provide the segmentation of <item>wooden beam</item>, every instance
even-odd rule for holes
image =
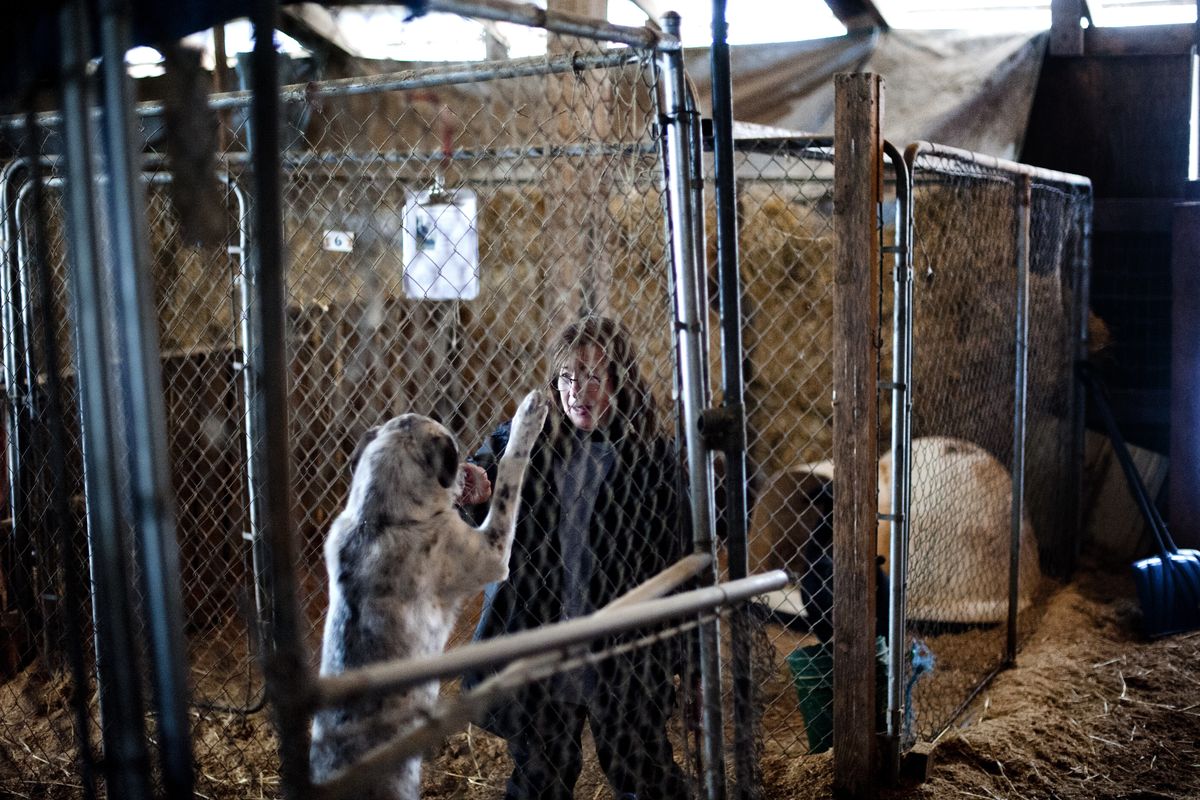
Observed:
[[[1196,38],[1196,24],[1176,24],[1111,28],[1092,27],[1084,31],[1084,44],[1086,56],[1189,55]]]
[[[885,19],[872,0],[825,0],[828,6],[838,20],[850,31],[868,28],[877,28],[885,31],[889,27]]]
[[[1086,3],[1082,0],[1051,0],[1051,30],[1049,48],[1050,55],[1059,56],[1075,56],[1084,54],[1084,31],[1079,22],[1085,17]]]
[[[313,52],[335,55],[342,58],[354,57],[360,55],[357,50],[344,36],[331,13],[325,8],[314,3],[299,4],[280,7],[279,29]]]
[[[607,18],[607,0],[547,0],[547,10],[575,14],[603,20]]]
[[[877,220],[882,193],[882,78],[875,74],[840,74],[835,77],[835,150],[834,225],[836,237],[834,300],[833,451],[835,455],[834,525],[833,756],[835,797],[857,800],[873,797],[878,776],[875,718],[875,568],[878,503],[878,412],[876,379],[879,360],[880,253]]]

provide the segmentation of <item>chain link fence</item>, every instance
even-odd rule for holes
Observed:
[[[833,329],[835,242],[833,219],[833,149],[829,137],[741,139],[734,144],[738,182],[739,264],[741,270],[750,521],[748,534],[750,572],[784,568],[794,577],[788,588],[763,597],[754,604],[753,671],[763,789],[767,796],[786,796],[796,757],[828,751],[832,743],[833,494],[835,489],[833,439]],[[879,378],[887,381],[890,373],[893,288],[884,270],[881,314]],[[888,180],[879,234],[887,245],[896,241],[894,184]],[[888,576],[886,560],[878,573],[877,630],[881,637],[886,633]],[[890,445],[890,393],[879,393],[880,452]],[[879,639],[879,721],[882,725],[884,641]],[[887,541],[881,538],[878,552],[887,558]],[[880,484],[881,499],[887,496],[888,484]]]
[[[548,353],[559,330],[580,316],[600,314],[621,321],[629,341],[622,401],[646,410],[637,435],[606,443],[599,463],[626,475],[592,487],[611,514],[588,529],[599,565],[586,603],[597,606],[669,564],[691,547],[671,426],[675,360],[653,53],[563,39],[552,57],[489,64],[460,65],[309,86],[282,94],[292,145],[284,152],[283,235],[286,251],[292,493],[301,546],[297,564],[307,647],[315,670],[328,594],[322,544],[348,493],[352,451],[366,430],[408,410],[430,415],[450,429],[464,458],[488,443],[525,392],[538,386],[558,400],[563,379]],[[278,796],[277,749],[266,713],[257,639],[265,599],[255,577],[257,432],[248,426],[256,381],[248,375],[245,276],[252,243],[249,163],[245,151],[248,97],[237,95],[212,100],[225,126],[215,181],[217,240],[194,247],[185,234],[175,194],[213,187],[180,186],[166,167],[160,108],[143,106],[138,122],[147,147],[147,214],[180,558],[198,793],[210,797]],[[6,785],[79,787],[78,749],[71,733],[61,627],[50,624],[63,581],[48,497],[54,481],[69,481],[76,514],[73,544],[82,558],[87,546],[66,258],[62,185],[56,132],[50,120],[44,213],[54,297],[51,307],[9,301],[8,341],[36,341],[40,325],[49,325],[62,353],[69,438],[68,475],[47,474],[43,408],[37,401],[46,366],[32,350],[8,362],[28,371],[28,396],[8,393],[23,422],[10,432],[13,510],[23,515],[5,552],[7,679],[0,687]],[[586,680],[621,680],[622,701],[597,713],[576,766],[566,749],[554,768],[582,770],[577,790],[591,795],[608,780],[693,782],[694,733],[675,716],[674,685],[643,686],[647,665],[671,657],[670,668],[688,670],[689,648],[671,639],[600,660]],[[513,767],[502,740],[475,727],[448,740],[426,767],[424,796],[495,796]],[[15,275],[33,285],[28,248],[36,212],[29,204],[27,169],[6,172],[6,250]],[[530,479],[535,491],[552,497],[564,489],[553,474],[567,451],[582,452],[562,414],[554,411],[553,444]],[[550,582],[559,554],[521,539],[548,522],[539,518],[517,537],[523,584]],[[553,592],[525,598],[531,620],[558,621],[561,600]],[[481,613],[476,597],[450,635],[451,647],[469,641]],[[646,736],[642,748],[617,755],[620,728]],[[584,722],[574,717],[541,728],[548,732]],[[91,747],[100,748],[93,694]]]
[[[1077,546],[1082,436],[1079,400],[1072,370],[1079,353],[1085,259],[1084,238],[1090,214],[1090,185],[1075,176],[1061,176],[937,146],[915,145],[908,150],[913,182],[914,255],[912,464],[907,605],[906,736],[933,739],[954,721],[991,675],[1009,661],[1037,621],[1037,599],[1044,565],[1070,564]]]
[[[454,435],[460,456],[488,469],[503,448],[503,426],[526,391],[539,387],[555,400],[544,446],[533,459],[525,502],[508,588],[468,602],[447,646],[586,614],[692,549],[677,437],[676,345],[654,53],[559,38],[549,58],[432,68],[286,88],[281,229],[286,255],[290,454],[304,645],[316,670],[330,590],[322,547],[350,489],[355,448],[369,429],[410,410],[434,417]],[[1013,467],[1025,459],[1025,520],[1019,542],[1021,631],[1028,630],[1039,561],[1071,549],[1079,508],[1061,500],[1078,485],[1079,403],[1070,374],[1078,341],[1090,195],[1073,183],[1033,180],[1026,259],[1020,257],[1022,175],[984,161],[928,150],[913,161],[915,249],[913,477],[904,734],[929,739],[950,723],[1005,656]],[[213,171],[198,184],[168,169],[161,107],[139,109],[146,155],[147,225],[180,564],[198,794],[208,797],[280,796],[278,746],[265,709],[259,625],[270,602],[255,551],[262,527],[250,349],[248,265],[253,246],[247,95],[213,97],[223,144]],[[828,748],[831,734],[832,453],[833,165],[829,139],[741,140],[737,147],[750,503],[750,570],[786,569],[794,584],[758,603],[753,632],[755,787],[766,798],[785,796],[790,762]],[[86,570],[88,548],[78,385],[69,275],[58,123],[51,116],[35,149],[46,161],[43,206],[34,207],[28,163],[15,160],[3,173],[4,314],[10,533],[0,554],[0,787],[19,795],[34,785],[54,796],[78,796],[81,764],[65,661],[71,651],[64,606],[77,600],[89,621],[81,642],[92,665],[92,624],[70,570]],[[494,798],[516,765],[531,782],[561,782],[581,797],[616,790],[699,794],[694,638],[670,628],[639,648],[639,636],[604,640],[577,671],[554,674],[523,693],[519,710],[449,737],[425,763],[425,797]],[[42,341],[57,346],[68,449],[63,470],[48,461],[50,368]],[[590,560],[575,560],[557,530],[564,492],[594,492],[592,518],[572,523],[591,545]],[[626,333],[576,340],[552,356],[556,334],[585,314],[619,319]],[[1028,265],[1028,394],[1016,402],[1020,268]],[[181,193],[210,195],[207,242],[198,246],[178,208]],[[616,403],[617,437],[586,434],[600,387]],[[94,682],[85,688],[89,749],[101,750]],[[42,245],[50,268],[50,302],[40,301],[34,255]],[[880,392],[880,451],[889,447],[889,394]],[[602,366],[581,357],[580,342],[604,345]],[[884,279],[881,324],[889,328],[893,284]],[[882,331],[881,382],[890,370],[891,337]],[[1014,449],[1014,425],[1023,406],[1027,446]],[[885,244],[901,239],[886,212],[879,232]],[[53,514],[55,490],[70,498],[66,520]],[[710,352],[719,353],[717,325],[710,322]],[[488,626],[498,601],[509,616]],[[600,696],[588,719],[576,709]]]
[[[820,576],[819,562],[827,565],[832,549],[831,506],[832,410],[832,332],[834,235],[832,219],[833,166],[831,140],[737,139],[734,151],[737,192],[747,453],[749,572],[786,569],[797,578],[788,588],[755,602],[751,634],[756,747],[765,797],[786,794],[781,782],[792,759],[813,749],[827,749],[832,698],[829,659],[817,659],[801,678],[789,670],[789,656],[805,645],[815,654],[820,648],[812,629],[812,613],[800,614],[814,598],[801,598],[801,578],[810,573],[821,596],[830,597],[831,570]],[[715,263],[715,240],[710,236],[710,265]]]

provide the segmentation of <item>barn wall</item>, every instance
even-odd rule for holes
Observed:
[[[1165,454],[1169,449],[1171,205],[1183,195],[1187,175],[1190,68],[1187,38],[1170,26],[1105,32],[1103,41],[1087,38],[1083,56],[1047,56],[1037,90],[1022,160],[1032,164],[1085,175],[1093,179],[1096,201],[1092,280],[1092,308],[1111,330],[1112,344],[1099,362],[1124,434],[1131,442]],[[1088,426],[1099,430],[1095,419]]]

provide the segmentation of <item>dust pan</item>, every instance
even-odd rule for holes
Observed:
[[[1134,562],[1135,581],[1143,614],[1143,630],[1148,637],[1157,637],[1200,628],[1200,551],[1193,549],[1181,549],[1176,546],[1159,511],[1150,499],[1144,484],[1118,429],[1103,385],[1088,364],[1080,364],[1079,375],[1089,390],[1110,436],[1114,451],[1130,486],[1131,492],[1158,544],[1159,554]]]

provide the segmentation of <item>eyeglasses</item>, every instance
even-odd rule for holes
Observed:
[[[590,373],[581,377],[577,377],[570,372],[564,370],[559,373],[556,383],[557,387],[560,391],[567,391],[573,388],[577,391],[599,389],[605,377],[603,373]]]

